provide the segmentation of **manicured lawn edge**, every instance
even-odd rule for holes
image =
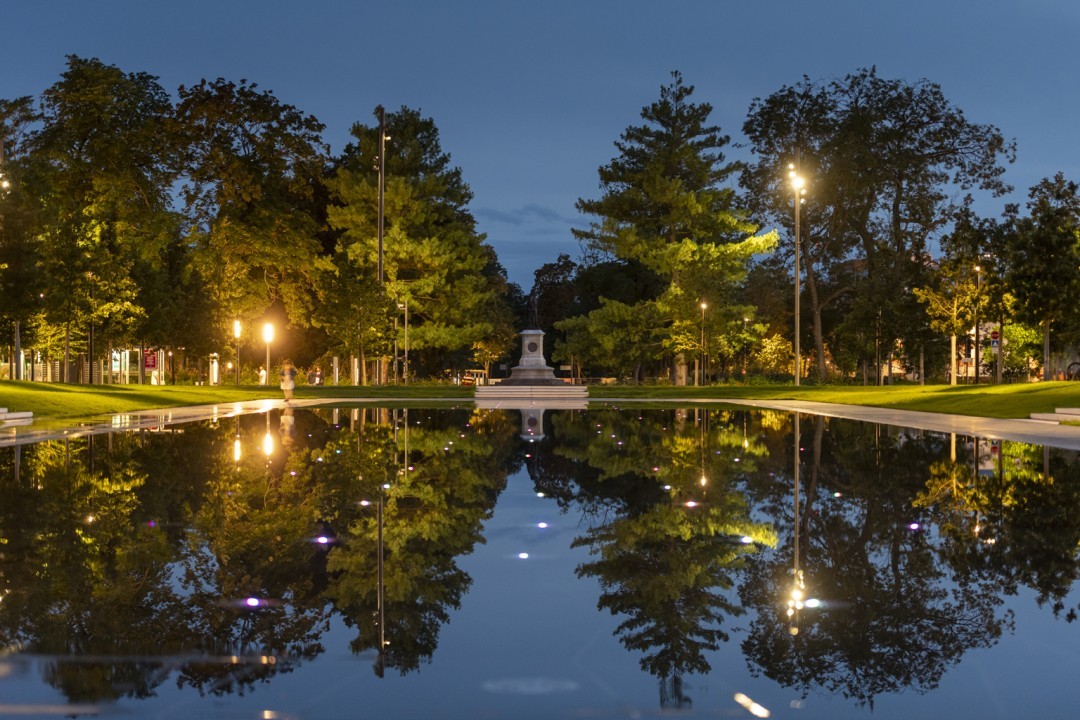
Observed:
[[[1030,384],[960,386],[934,385],[906,385],[879,387],[846,386],[730,385],[695,387],[607,385],[589,387],[591,399],[621,399],[678,403],[682,400],[801,400],[999,418],[1025,418],[1034,412],[1050,412],[1060,407],[1080,407],[1080,382],[1050,382]],[[282,393],[274,386],[92,386],[0,381],[0,407],[34,413],[35,424],[140,410],[280,398]],[[425,384],[405,386],[344,386],[298,387],[297,398],[331,398],[412,401],[428,399],[471,399],[473,388],[446,384]]]

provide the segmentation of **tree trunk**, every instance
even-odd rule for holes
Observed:
[[[62,382],[66,383],[70,382],[70,323],[66,323],[65,326],[64,349],[63,372],[63,378]]]
[[[815,350],[817,357],[817,365],[816,372],[819,382],[825,383],[827,379],[827,372],[825,360],[821,311],[816,282],[816,275],[813,270],[813,263],[808,261],[806,267],[807,286],[811,302],[812,327],[814,338]]]
[[[1043,380],[1045,381],[1054,379],[1053,376],[1050,363],[1051,359],[1050,352],[1050,331],[1051,321],[1048,319],[1043,322]]]
[[[22,362],[21,357],[22,353],[20,331],[20,320],[14,320],[14,346],[13,350],[14,362],[14,372],[10,377],[15,380],[22,380]]]
[[[955,333],[950,336],[950,385],[956,385],[957,383],[956,379],[957,371],[956,351],[957,337]]]

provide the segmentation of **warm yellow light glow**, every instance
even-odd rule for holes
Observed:
[[[705,302],[701,302],[700,304],[700,308],[704,311],[706,308],[707,310],[707,305]]]
[[[235,338],[240,339],[242,330],[241,326],[241,322],[238,320],[234,320],[233,327],[233,333]]]
[[[707,485],[707,477],[703,474],[700,479],[700,483],[703,487]]]
[[[234,462],[239,462],[242,456],[241,445],[241,441],[239,437],[234,439],[233,452],[233,456]]]
[[[762,718],[766,718],[770,717],[770,711],[754,701],[743,693],[736,693],[733,698],[736,702],[750,713],[756,717]]]
[[[802,590],[798,588],[794,588],[791,592],[791,596],[794,600],[799,601],[803,599],[804,595]]]
[[[797,190],[801,190],[804,185],[804,181],[802,177],[796,174],[792,173],[790,175],[792,183],[793,188]]]
[[[269,456],[273,454],[274,450],[274,441],[273,437],[271,433],[267,432],[263,440],[263,451],[265,455]]]
[[[268,343],[272,342],[274,338],[274,326],[270,323],[264,324],[262,335],[265,342]]]

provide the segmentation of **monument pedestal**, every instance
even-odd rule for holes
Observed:
[[[528,399],[532,402],[548,400],[575,400],[584,401],[587,397],[587,387],[579,385],[572,385],[559,378],[555,377],[553,368],[546,364],[543,351],[543,332],[538,329],[528,329],[521,332],[522,344],[522,355],[520,364],[511,369],[511,377],[491,386],[480,386],[476,388],[476,398],[490,400],[515,398],[520,399]]]

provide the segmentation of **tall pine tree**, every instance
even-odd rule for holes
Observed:
[[[620,154],[599,170],[602,197],[595,200],[579,199],[577,210],[598,218],[585,230],[574,230],[574,236],[595,254],[622,264],[628,274],[644,269],[658,278],[659,294],[644,294],[627,303],[630,317],[654,318],[658,312],[665,324],[652,361],[718,351],[729,344],[724,340],[742,329],[744,318],[752,314],[752,308],[735,305],[733,291],[753,254],[768,252],[775,245],[775,235],[753,236],[756,229],[737,207],[735,191],[724,184],[741,166],[727,162],[722,150],[730,139],[708,121],[713,108],[708,104],[691,102],[694,87],[684,84],[681,73],[672,72],[672,83],[661,88],[659,100],[641,110],[645,125],[627,127],[615,144]],[[586,331],[602,335],[604,323],[588,323]],[[709,312],[700,311],[702,302]]]

